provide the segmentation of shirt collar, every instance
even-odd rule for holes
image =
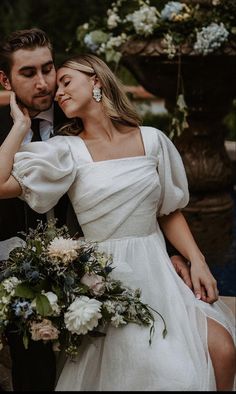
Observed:
[[[52,126],[53,122],[54,114],[53,108],[53,104],[48,110],[40,112],[36,117],[35,115],[35,119],[39,118],[43,120],[48,121]]]

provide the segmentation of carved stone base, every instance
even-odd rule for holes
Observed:
[[[207,263],[211,266],[213,264],[226,264],[233,238],[233,200],[229,193],[219,193],[217,194],[207,194],[200,196],[191,196],[190,202],[187,207],[183,209],[183,214],[188,222],[195,239],[202,252],[206,258]]]

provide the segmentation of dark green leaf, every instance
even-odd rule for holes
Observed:
[[[48,299],[45,295],[41,294],[38,294],[36,297],[36,308],[38,313],[42,316],[47,316],[51,314],[52,313],[52,309]]]
[[[17,285],[15,289],[15,296],[24,298],[33,299],[35,297],[35,293],[33,289],[29,287],[30,286],[25,283],[21,283]]]

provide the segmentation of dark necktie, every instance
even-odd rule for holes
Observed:
[[[42,139],[41,140],[40,129],[40,123],[41,119],[37,118],[33,119],[31,119],[31,128],[33,132],[33,135],[31,140],[32,142],[35,141],[41,141]]]

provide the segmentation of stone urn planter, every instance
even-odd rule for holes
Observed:
[[[176,96],[180,83],[182,83],[185,98],[188,108],[188,119],[189,127],[174,142],[180,152],[186,169],[191,197],[188,205],[183,211],[189,223],[193,233],[200,247],[210,263],[223,262],[227,255],[227,251],[232,240],[233,210],[233,202],[230,191],[233,181],[232,164],[225,150],[224,141],[226,131],[222,123],[223,118],[229,110],[231,102],[236,95],[236,44],[228,42],[224,49],[206,56],[198,55],[187,45],[180,48],[179,55],[171,60],[164,54],[160,39],[139,40],[135,39],[127,42],[122,49],[122,62],[134,75],[141,85],[155,95],[165,99],[166,108],[172,112],[176,103]]]

